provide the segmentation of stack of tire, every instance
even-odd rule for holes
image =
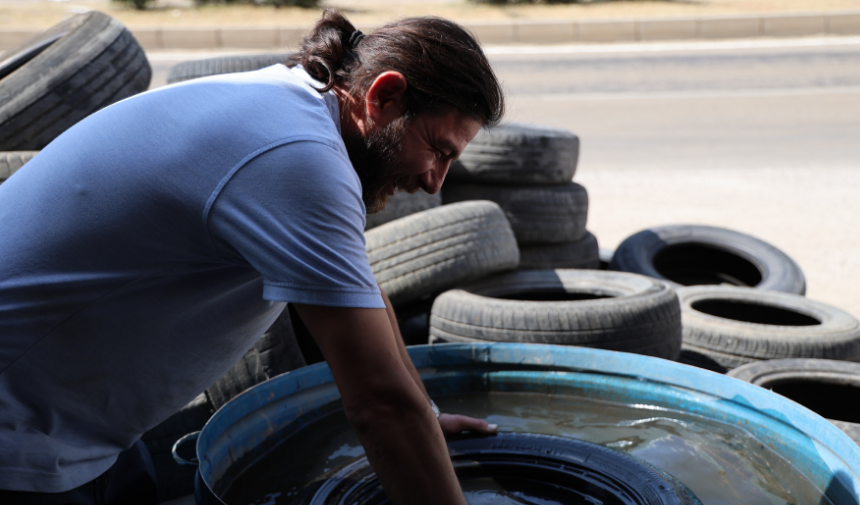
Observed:
[[[575,269],[538,269],[516,270],[519,258],[515,234],[501,207],[487,200],[475,200],[445,205],[390,222],[366,232],[368,256],[377,281],[392,301],[406,345],[433,342],[527,342],[584,346],[645,354],[672,359],[678,358],[681,342],[681,315],[676,295],[667,283],[635,274]]]
[[[853,316],[837,308],[805,298],[805,279],[800,267],[784,252],[757,238],[731,230],[706,226],[673,225],[652,228],[633,235],[622,242],[612,258],[609,269],[643,274],[663,280],[675,286],[682,306],[684,336],[682,362],[723,373],[745,364],[763,360],[790,358],[819,358],[851,361],[860,359],[860,322]]]
[[[426,344],[428,336],[427,324],[431,305],[438,293],[497,272],[514,269],[519,264],[520,256],[513,230],[499,205],[489,201],[473,201],[427,209],[373,228],[365,233],[368,255],[375,278],[390,300],[397,314],[403,336],[407,344]]]
[[[761,240],[735,231],[705,226],[673,225],[652,228],[635,234],[623,241],[616,251],[610,264],[611,269],[640,273],[663,280],[675,286],[681,304],[683,331],[682,362],[728,375],[770,389],[799,403],[827,418],[856,442],[860,443],[860,411],[854,406],[860,398],[860,362],[860,320],[842,310],[804,297],[806,285],[800,267],[785,253]]]
[[[428,195],[422,191],[413,194],[399,193],[393,196],[383,212],[367,217],[368,250],[373,264],[377,238],[376,227],[440,205],[471,201],[492,201],[501,209],[514,234],[519,251],[519,263],[508,268],[527,265],[533,268],[597,267],[599,261],[596,239],[585,231],[588,201],[585,188],[570,181],[575,172],[579,148],[578,138],[567,131],[510,124],[479,132],[451,168],[440,195]],[[407,344],[426,344],[429,332],[429,312],[434,299],[441,292],[438,284],[406,303],[389,293],[398,315],[402,333]],[[377,278],[384,290],[389,281],[377,273]],[[459,285],[471,279],[460,277]],[[418,220],[409,226],[421,226]],[[493,250],[484,254],[496,254]]]
[[[428,328],[414,339],[422,343],[428,332],[430,343],[459,342],[515,342],[572,345],[638,353],[672,359],[678,358],[681,342],[680,308],[675,293],[666,283],[638,275],[596,270],[601,262],[596,238],[586,230],[588,196],[584,187],[573,182],[579,150],[579,139],[568,131],[516,124],[507,124],[479,133],[451,169],[442,190],[443,208],[467,201],[493,201],[500,207],[509,221],[520,250],[519,269],[486,277],[434,296]]]
[[[441,193],[443,203],[447,204],[469,200],[488,200],[496,202],[504,211],[514,231],[521,253],[520,268],[534,269],[557,268],[597,268],[599,264],[597,239],[586,230],[588,207],[588,194],[584,187],[572,181],[576,169],[579,152],[579,138],[567,131],[512,123],[480,131],[451,168]]]

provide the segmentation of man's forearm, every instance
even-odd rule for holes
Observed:
[[[369,460],[393,503],[408,505],[441,504],[466,505],[450,460],[440,424],[434,417],[423,389],[418,387],[402,356],[391,328],[391,322],[383,310],[322,307],[296,304],[296,308],[323,351],[342,397],[345,413],[363,445]]]
[[[417,385],[429,402],[430,398],[418,373],[412,361],[407,352],[405,344],[402,337],[393,307],[388,297],[380,286],[380,292],[386,306],[386,312],[391,323],[396,342],[404,364]]]

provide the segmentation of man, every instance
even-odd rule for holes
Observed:
[[[443,433],[494,430],[482,420],[446,415],[437,416],[400,339],[391,305],[374,282],[363,244],[364,211],[378,212],[395,190],[438,192],[450,164],[482,126],[494,125],[504,112],[501,89],[478,43],[457,25],[437,18],[406,19],[362,36],[342,15],[327,11],[290,62],[254,72],[211,77],[154,90],[103,109],[64,133],[0,187],[0,474],[0,503],[151,503],[150,465],[138,439],[226,372],[277,317],[287,302],[293,302],[331,366],[347,415],[393,503],[465,504],[446,451]]]

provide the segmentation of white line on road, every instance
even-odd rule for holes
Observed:
[[[690,90],[643,92],[564,93],[552,94],[511,94],[511,98],[526,99],[535,99],[545,101],[582,101],[605,100],[632,100],[655,99],[698,98],[765,97],[792,96],[827,95],[860,94],[860,86],[835,87],[806,87],[761,89],[757,88],[739,89],[704,90]]]
[[[817,37],[790,39],[752,39],[713,41],[656,42],[621,43],[607,44],[587,44],[544,46],[537,45],[519,46],[488,46],[484,48],[486,54],[494,56],[499,55],[579,54],[619,53],[636,52],[658,52],[681,51],[783,48],[826,47],[860,45],[860,37]]]

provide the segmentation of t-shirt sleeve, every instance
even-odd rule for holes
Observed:
[[[263,297],[268,300],[343,307],[385,308],[368,262],[363,231],[365,220],[360,183],[345,152],[323,141],[303,140],[290,142],[270,149],[254,157],[234,171],[210,199],[207,217],[209,229],[214,245],[222,257],[247,264],[261,273],[264,284]]]

